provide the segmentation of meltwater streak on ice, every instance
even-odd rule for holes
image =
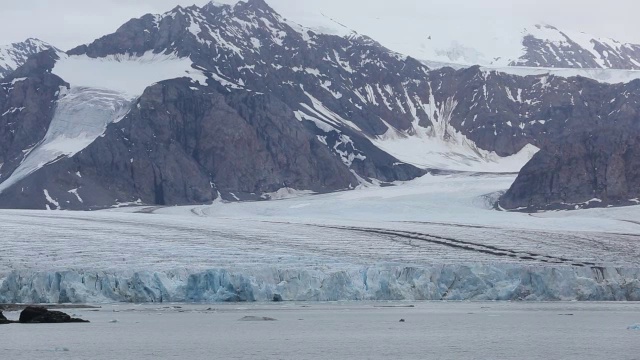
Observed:
[[[43,140],[28,152],[20,165],[7,180],[0,184],[0,193],[44,166],[57,160],[64,156],[71,156],[81,151],[103,134],[108,124],[117,121],[126,115],[133,99],[120,93],[108,90],[82,87],[72,87],[68,93],[61,96],[57,103],[55,112],[48,131]]]

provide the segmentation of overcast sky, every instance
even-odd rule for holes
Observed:
[[[383,34],[392,28],[396,37],[407,31],[414,31],[428,27],[430,32],[445,31],[467,31],[471,33],[482,33],[483,24],[506,24],[512,27],[542,22],[573,30],[589,32],[596,35],[615,38],[623,41],[640,43],[640,22],[638,18],[639,0],[610,0],[606,1],[586,0],[266,0],[285,16],[301,22],[305,20],[305,14],[322,11],[358,31],[375,37],[376,33]],[[129,19],[148,13],[162,13],[178,5],[204,5],[208,0],[2,0],[2,10],[0,14],[0,44],[21,41],[28,37],[37,37],[65,50],[112,32]],[[236,0],[218,0],[218,2],[232,3]]]

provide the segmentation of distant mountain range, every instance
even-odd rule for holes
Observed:
[[[268,0],[292,19],[309,26],[318,32],[343,36],[357,32],[371,36],[388,48],[434,65],[465,66],[477,65],[494,67],[525,66],[560,68],[639,69],[639,45],[583,32],[564,23],[553,25],[524,23],[516,19],[502,20],[488,8],[473,14],[463,9],[457,12],[448,10],[435,14],[438,9],[430,9],[421,4],[416,4],[414,13],[401,13],[395,6],[391,6],[386,14],[377,9],[364,14],[351,10],[346,10],[332,2],[312,3],[304,10],[286,8],[287,1]],[[488,12],[497,21],[487,21]]]
[[[516,36],[510,36],[505,39],[494,39],[492,49],[483,49],[482,44],[474,46],[468,46],[456,40],[448,44],[432,45],[428,39],[423,47],[416,50],[416,54],[431,64],[440,64],[449,66],[464,65],[480,65],[492,67],[503,67],[508,66],[554,68],[639,70],[640,66],[640,45],[636,44],[622,43],[613,39],[599,37],[580,32],[559,29],[550,25],[534,25],[523,30]]]
[[[350,31],[341,36],[322,33],[284,19],[262,0],[250,0],[233,6],[210,3],[202,7],[179,7],[160,15],[146,15],[123,24],[116,32],[66,52],[53,48],[32,50],[33,55],[0,81],[0,207],[48,209],[95,209],[132,204],[172,205],[276,198],[290,193],[337,191],[413,179],[430,171],[518,172],[540,148],[545,155],[568,137],[609,126],[634,132],[638,127],[639,81],[637,72],[617,70],[552,70],[511,67],[434,67],[387,49],[369,37]],[[628,45],[607,53],[606,61],[573,40],[560,41],[557,28],[539,27],[540,32],[555,33],[559,38],[524,37],[528,55],[512,65],[556,67],[617,67],[635,61]],[[512,199],[513,208],[539,209],[555,202],[563,202],[562,193],[534,202],[527,200],[537,194],[524,192]],[[615,200],[636,198],[637,187],[617,193]],[[571,201],[580,202],[584,193]]]

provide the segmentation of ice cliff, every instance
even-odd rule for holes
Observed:
[[[640,269],[569,267],[529,267],[506,264],[491,265],[479,264],[475,265],[443,265],[428,267],[407,267],[389,266],[354,268],[341,271],[324,271],[320,269],[292,269],[258,268],[242,270],[213,269],[204,271],[181,270],[158,272],[72,270],[53,272],[15,271],[0,275],[0,303],[91,303],[114,302],[176,302],[271,301],[276,294],[286,301],[399,300],[474,300],[479,301],[504,300],[549,301],[559,300],[600,301],[640,301]]]

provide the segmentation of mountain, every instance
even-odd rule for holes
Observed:
[[[129,21],[113,33],[64,53],[53,49],[36,55],[0,83],[0,121],[8,129],[0,135],[0,183],[0,207],[67,209],[90,209],[131,204],[167,205],[276,198],[295,191],[327,192],[408,180],[432,171],[517,172],[540,149],[547,149],[568,134],[609,124],[629,127],[636,123],[640,92],[635,73],[615,71],[540,71],[484,68],[477,66],[459,69],[430,67],[415,59],[391,51],[372,39],[349,30],[340,36],[321,33],[284,19],[262,0],[252,0],[231,6],[210,3],[202,7],[179,7],[160,15],[148,15]]]
[[[567,22],[557,22],[555,26],[545,23],[529,23],[517,17],[502,21],[486,21],[499,17],[493,8],[468,6],[463,8],[443,4],[402,2],[383,9],[374,5],[364,11],[353,5],[329,1],[310,4],[303,8],[291,7],[287,0],[268,0],[271,4],[287,18],[312,27],[314,31],[342,36],[355,32],[369,35],[390,49],[439,66],[468,66],[477,65],[495,67],[517,66],[553,68],[582,68],[638,70],[640,63],[640,44],[617,41],[611,38],[590,34],[582,29],[576,29]],[[457,26],[463,21],[466,26]],[[439,16],[430,16],[436,12]]]
[[[515,182],[506,194],[500,198],[499,204],[501,208],[523,211],[553,210],[562,209],[568,210],[585,208],[624,205],[636,205],[640,203],[640,127],[622,129],[609,127],[593,131],[580,132],[566,137],[551,148],[541,151],[523,168]]]
[[[614,39],[600,37],[580,32],[561,29],[550,25],[543,25],[537,24],[512,33],[508,36],[492,38],[490,44],[476,44],[468,45],[455,39],[449,43],[429,44],[431,41],[415,52],[428,64],[436,64],[440,66],[471,65],[480,65],[497,68],[508,66],[518,67],[555,68],[640,70],[640,44],[622,43]]]
[[[33,55],[42,51],[53,48],[54,47],[38,39],[30,38],[25,41],[8,45],[0,46],[0,79],[7,76],[11,72],[25,63],[29,56]]]
[[[509,64],[513,66],[545,67],[562,68],[591,68],[614,69],[625,69],[636,70],[640,69],[640,45],[621,43],[613,39],[595,37],[581,32],[571,32],[548,25],[535,25],[535,31],[524,35],[522,43],[525,48],[525,54]]]

